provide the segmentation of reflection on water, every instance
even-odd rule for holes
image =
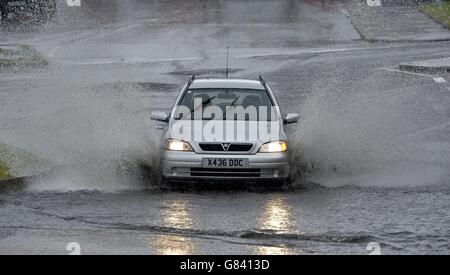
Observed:
[[[270,234],[298,234],[298,230],[296,229],[293,208],[285,199],[282,195],[276,195],[268,198],[263,208],[257,223],[260,230],[266,231]],[[188,230],[194,227],[192,216],[191,205],[189,201],[184,199],[173,199],[165,202],[161,213],[162,226],[169,228],[176,233],[176,229]],[[151,240],[152,244],[155,249],[157,254],[168,255],[186,255],[195,254],[197,250],[196,244],[191,237],[172,233],[168,233],[157,236]],[[255,246],[254,253],[261,255],[283,255],[296,254],[296,250],[288,245],[281,243],[280,244]]]
[[[288,247],[284,247],[266,246],[259,246],[255,248],[255,253],[259,255],[294,255],[296,254],[294,250],[294,249]]]
[[[190,255],[194,253],[194,246],[192,243],[192,239],[187,237],[174,235],[161,235],[157,240],[156,248],[157,250],[157,254],[162,255]]]
[[[297,233],[297,232],[291,206],[287,203],[283,197],[278,195],[268,199],[265,205],[264,210],[260,218],[259,223],[260,229],[267,230],[278,231],[275,233]]]
[[[178,229],[190,229],[193,227],[192,216],[189,207],[188,201],[182,200],[170,200],[165,203],[162,213],[162,224],[164,227]],[[158,254],[167,255],[187,255],[195,253],[195,247],[191,238],[184,236],[167,234],[169,235],[162,235],[158,236],[154,244],[155,247]]]
[[[184,200],[170,200],[165,203],[163,213],[162,211],[163,225],[166,227],[181,229],[188,229],[192,228],[193,224],[188,202]]]
[[[278,196],[271,197],[267,200],[262,213],[259,220],[259,228],[263,230],[274,231],[275,234],[298,234],[295,224],[295,220],[292,212],[292,208],[285,200],[281,195],[276,195]],[[255,253],[261,255],[284,255],[295,254],[294,249],[288,247],[282,246],[259,246],[255,248]]]

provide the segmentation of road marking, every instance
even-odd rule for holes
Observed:
[[[392,72],[401,73],[412,75],[425,77],[430,78],[435,78],[435,76],[430,75],[421,73],[417,73],[405,71],[400,70],[395,67],[391,67],[389,68],[382,68],[380,69]]]
[[[318,54],[341,53],[353,52],[376,51],[384,50],[401,49],[406,49],[415,48],[418,46],[414,44],[398,44],[393,46],[373,46],[359,47],[351,48],[353,47],[345,48],[324,48],[316,50],[296,50],[285,52],[272,53],[250,54],[246,54],[236,55],[232,57],[239,58],[275,57],[284,56],[294,56],[312,54]],[[445,42],[433,42],[442,44]],[[404,73],[403,71],[399,71],[400,72]]]
[[[325,48],[313,49],[295,50],[283,52],[272,53],[250,54],[246,54],[236,55],[232,57],[239,58],[249,58],[268,57],[291,56],[303,55],[312,54],[319,54],[340,53],[370,51],[398,49],[407,49],[417,47],[413,45],[397,45],[393,46],[375,46],[357,47],[359,46],[344,48]]]
[[[289,56],[303,55],[314,54],[320,54],[337,53],[341,53],[357,51],[362,51],[371,50],[372,48],[365,48],[358,47],[360,48],[334,48],[330,49],[308,50],[298,50],[290,52],[272,53],[253,54],[247,55],[237,55],[233,57],[240,58],[251,58],[268,57]],[[383,48],[376,48],[379,49],[385,49]]]
[[[418,130],[416,132],[404,135],[401,136],[403,137],[409,137],[416,136],[421,134],[426,133],[433,131],[447,130],[450,125],[450,122],[449,122],[433,126],[426,128]]]
[[[75,60],[73,59],[69,59],[58,61],[62,64],[69,65],[97,65],[120,64],[132,64],[155,63],[159,63],[179,61],[197,61],[202,60],[202,58],[196,57],[188,57],[186,58],[179,58],[157,59],[134,59],[136,60],[130,59],[118,58],[92,59],[88,58],[84,59],[79,59]]]
[[[447,82],[443,77],[435,76],[421,73],[417,73],[405,71],[400,70],[395,67],[392,67],[388,68],[382,68],[380,69],[392,72],[401,73],[418,76],[425,77],[433,79],[436,83],[441,84],[446,84]],[[446,87],[446,89],[450,91],[450,87]]]
[[[442,84],[447,82],[444,78],[440,77],[433,77],[433,80],[437,83],[438,83]]]

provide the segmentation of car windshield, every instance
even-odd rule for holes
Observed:
[[[242,89],[210,89],[192,89],[187,91],[179,103],[175,119],[199,119],[199,115],[201,120],[235,120],[258,121],[271,121],[276,118],[273,103],[266,90]]]

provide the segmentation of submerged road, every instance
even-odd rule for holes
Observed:
[[[370,43],[363,41],[338,4],[327,1],[154,1],[98,1],[88,1],[79,8],[69,8],[60,3],[56,21],[34,31],[10,30],[0,33],[0,43],[31,44],[50,61],[50,65],[42,69],[0,72],[0,141],[24,149],[53,162],[60,169],[47,177],[35,180],[25,190],[0,194],[0,254],[20,253],[68,254],[67,243],[79,242],[82,254],[316,254],[321,253],[368,254],[367,245],[371,242],[379,242],[383,254],[449,254],[450,221],[447,213],[450,206],[450,100],[448,75],[435,76],[401,72],[396,68],[401,63],[449,56],[450,42]],[[231,77],[253,78],[262,73],[276,93],[284,111],[301,113],[301,122],[289,128],[294,165],[299,174],[291,187],[273,191],[240,183],[240,187],[231,190],[194,188],[182,191],[161,189],[158,180],[159,131],[156,123],[149,121],[151,111],[170,108],[178,92],[191,74],[220,76],[224,73],[226,46],[230,46]],[[139,169],[143,164],[150,169]]]

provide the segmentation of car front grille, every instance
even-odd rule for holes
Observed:
[[[234,177],[253,178],[257,178],[261,176],[261,169],[233,169],[227,168],[229,169],[213,168],[191,168],[190,172],[191,176],[198,177],[216,177],[229,178]]]
[[[228,146],[228,150],[226,146],[223,146],[223,143],[201,143],[199,144],[200,148],[204,151],[211,152],[246,152],[250,151],[253,147],[253,144],[249,143],[229,143]]]
[[[202,150],[205,151],[225,151],[220,143],[200,143],[199,145]]]

